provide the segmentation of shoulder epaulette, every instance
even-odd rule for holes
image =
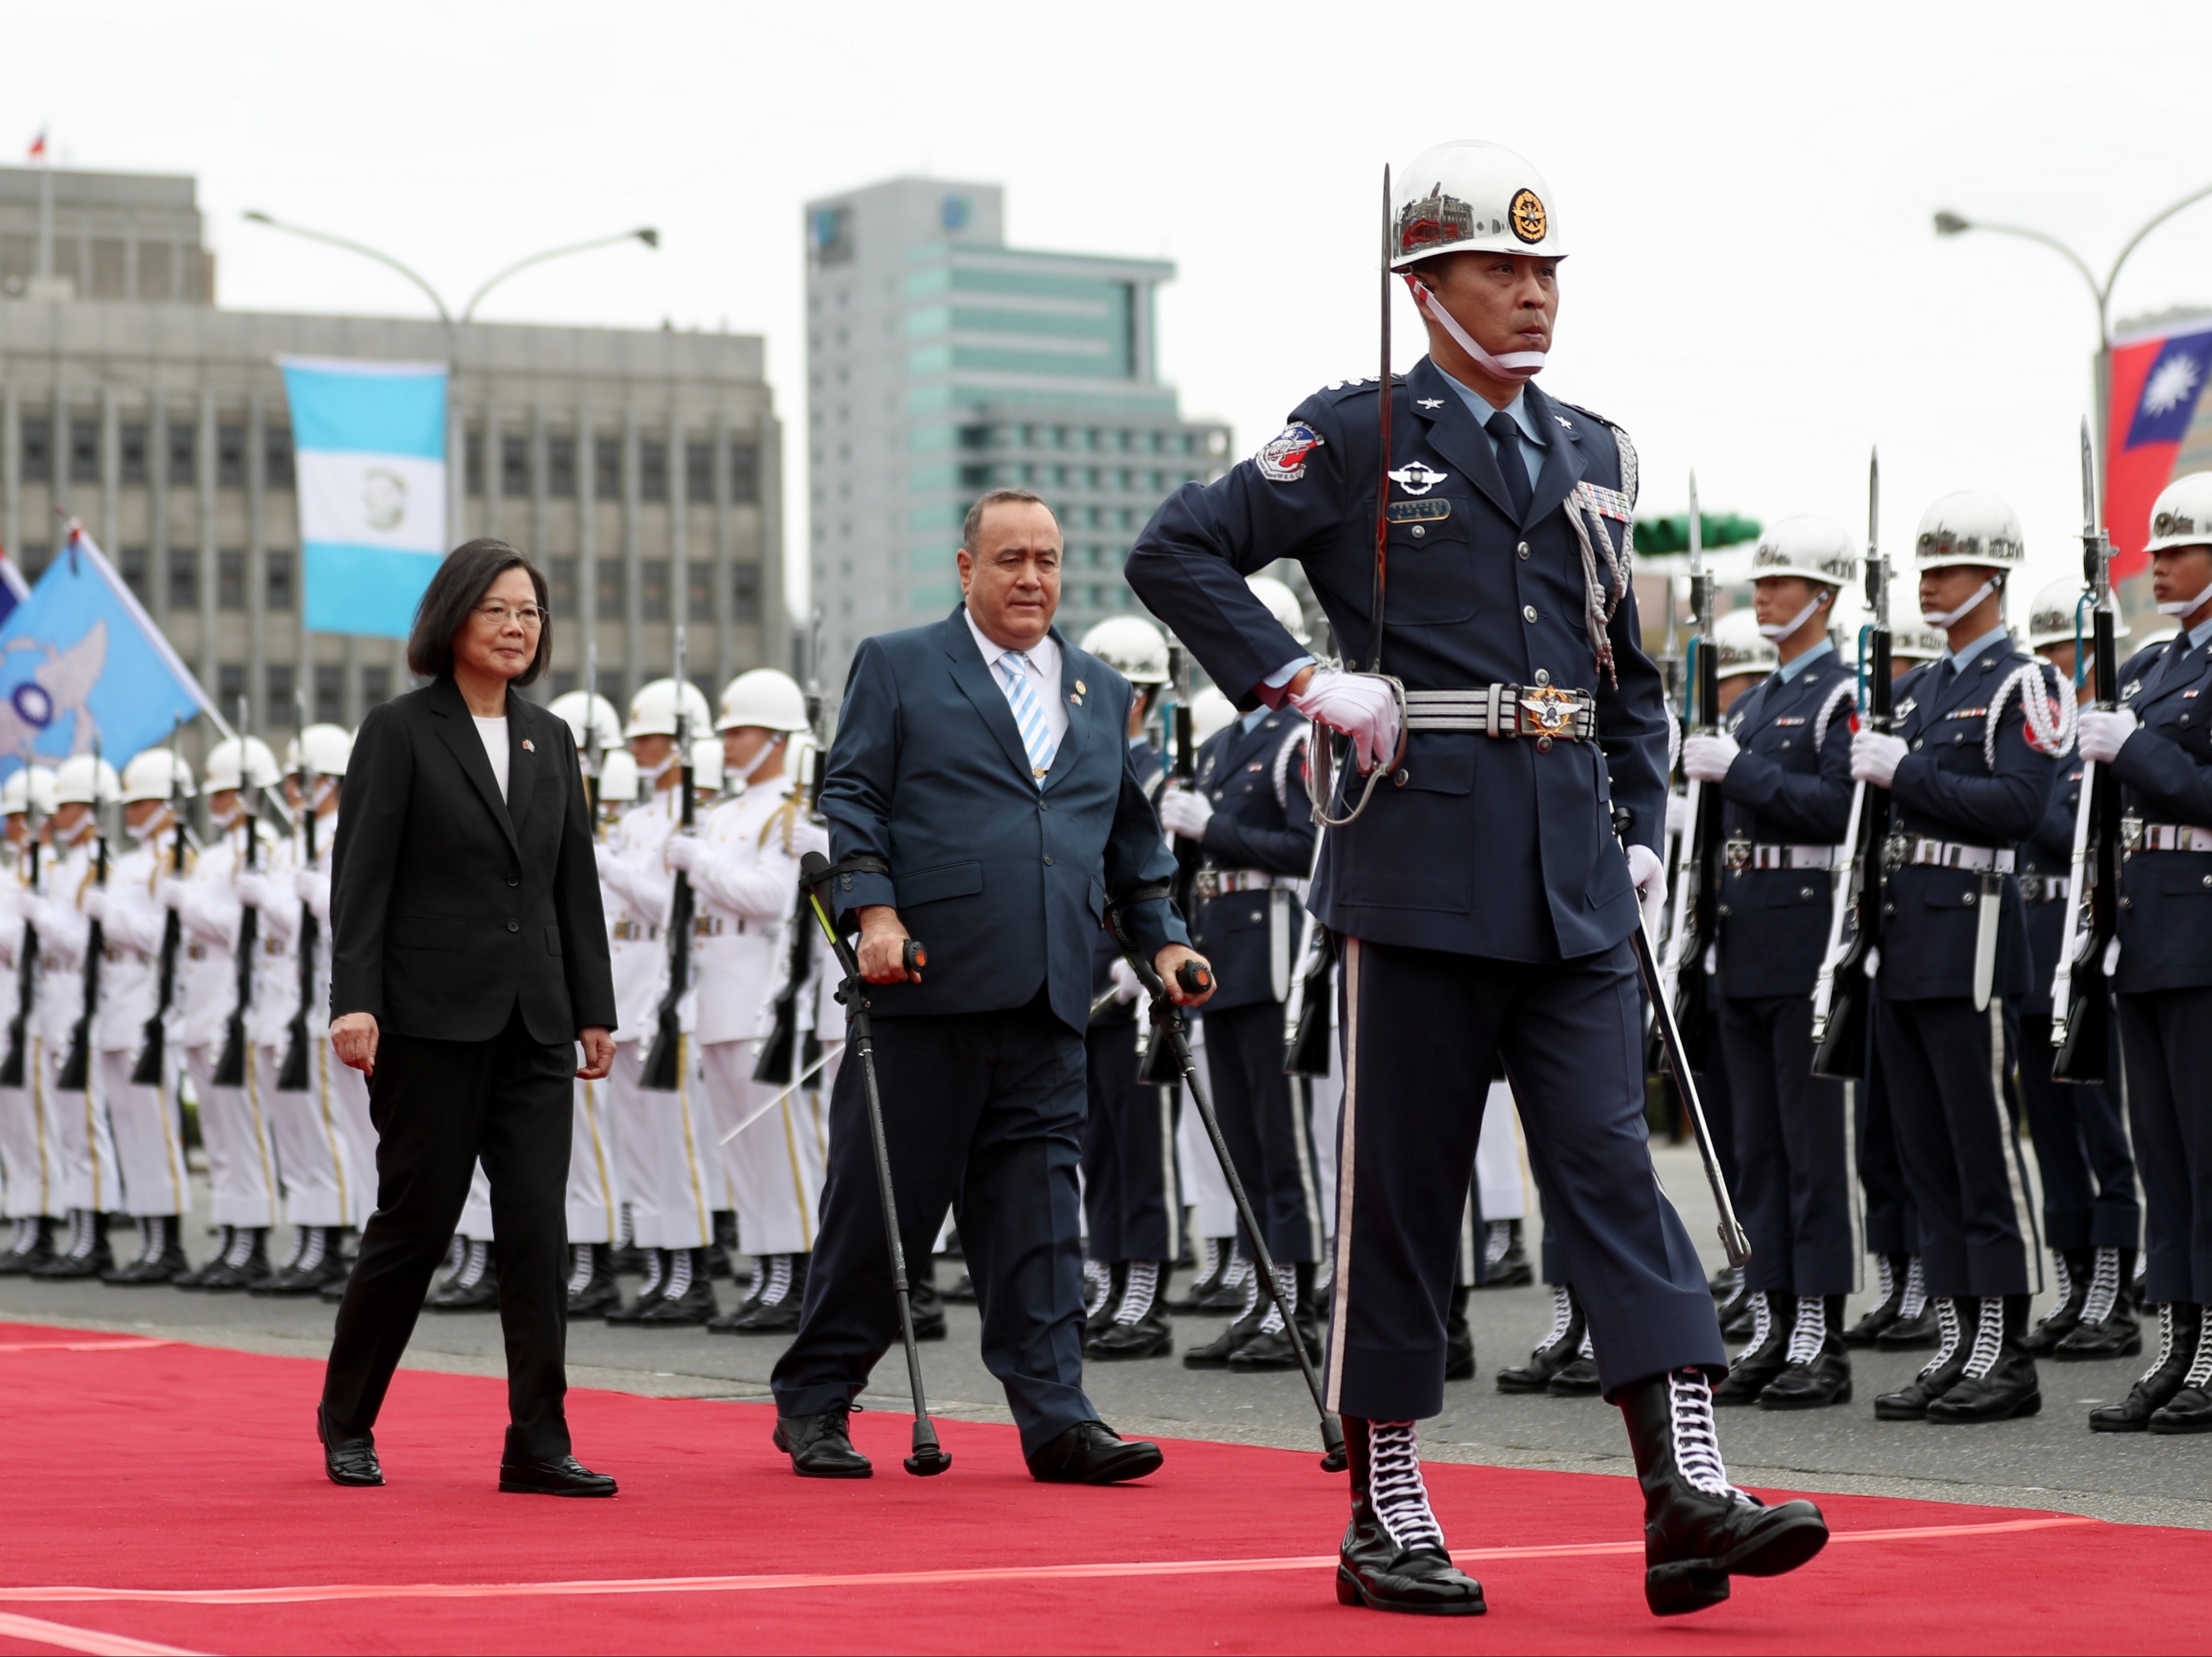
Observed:
[[[1379,385],[1379,380],[1374,376],[1358,376],[1330,382],[1312,395],[1318,397],[1327,397],[1334,401],[1342,401],[1356,394],[1373,394]],[[1392,380],[1394,385],[1405,384],[1405,376],[1394,374]]]

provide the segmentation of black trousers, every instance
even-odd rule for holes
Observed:
[[[2118,1107],[2118,1072],[2113,1070],[2108,1084],[2072,1084],[2053,1081],[2049,1014],[2021,1014],[2018,1074],[2025,1117],[2034,1144],[2041,1181],[2045,1242],[2053,1250],[2069,1251],[2103,1247],[2135,1248],[2141,1236],[2142,1216],[2136,1193],[2134,1161]]]
[[[497,1245],[497,1285],[509,1381],[510,1445],[532,1457],[558,1457],[571,1450],[564,1412],[567,1251],[565,1199],[573,1129],[574,1044],[545,1045],[530,1037],[518,1008],[500,1036],[471,1043],[383,1033],[370,1085],[371,1117],[377,1132],[378,1196],[337,1317],[322,1399],[329,1419],[340,1429],[365,1432],[374,1424],[434,1273],[455,1230],[478,1157],[489,1183]]]
[[[2124,1055],[2130,1117],[2148,1206],[2146,1298],[2151,1302],[2212,1304],[2212,987],[2193,987],[2118,996],[2121,1046]]]
[[[1085,1107],[1084,1038],[1054,1016],[1041,995],[1022,1009],[974,1014],[900,1017],[874,1022],[875,1059],[905,1259],[923,1262],[948,1205],[951,1205],[982,1317],[981,1357],[1004,1388],[1028,1455],[1096,1412],[1082,1389],[1083,1276],[1077,1176]],[[878,1363],[900,1338],[859,1054],[848,1052],[833,1089],[826,1188],[798,1333],[772,1370],[771,1386],[782,1416],[815,1416],[858,1396]]]
[[[1084,1198],[1091,1259],[1109,1264],[1133,1260],[1173,1261],[1180,1251],[1182,1205],[1176,1182],[1175,1140],[1182,1089],[1139,1084],[1135,1022],[1127,1021],[1093,1026],[1085,1034],[1088,1110],[1083,1137]]]
[[[1216,1113],[1237,1171],[1264,1228],[1268,1251],[1278,1263],[1318,1261],[1322,1232],[1312,1149],[1307,1090],[1283,1073],[1285,1014],[1282,1004],[1265,1001],[1205,1014],[1205,1068]]]
[[[1745,1279],[1751,1289],[1793,1296],[1846,1294],[1852,1289],[1856,1252],[1851,1233],[1850,1181],[1841,1084],[1812,1076],[1811,1001],[1802,996],[1721,1000],[1720,1032],[1733,1100],[1738,1181],[1731,1188],[1753,1249]]]
[[[1920,1223],[1897,1147],[1889,1099],[1875,1033],[1875,1020],[1869,1018],[1868,1052],[1862,1077],[1854,1088],[1855,1140],[1859,1181],[1865,1205],[1863,1226],[1866,1251],[1875,1255],[1917,1255],[1921,1251]]]
[[[1446,1312],[1494,1055],[1501,1053],[1519,1108],[1547,1228],[1587,1311],[1605,1393],[1667,1370],[1693,1364],[1724,1375],[1727,1362],[1704,1271],[1687,1233],[1655,1177],[1645,1126],[1641,993],[1629,945],[1558,965],[1534,966],[1346,939],[1340,977],[1346,1086],[1340,1128],[1338,1216],[1327,1381],[1331,1408],[1380,1420],[1433,1416],[1442,1408]]]
[[[2005,1059],[2002,1004],[1978,1012],[1967,997],[1894,1001],[1877,995],[1877,1031],[1898,1149],[1920,1218],[1927,1290],[1933,1296],[1976,1298],[2031,1291],[2027,1240],[2033,1232],[2018,1179],[2014,1130],[2001,1079]]]

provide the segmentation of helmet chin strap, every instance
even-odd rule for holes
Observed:
[[[678,761],[678,756],[672,745],[670,752],[659,762],[650,768],[640,768],[641,782],[647,784],[656,784]]]
[[[1758,623],[1758,631],[1763,638],[1778,642],[1794,635],[1814,614],[1832,599],[1832,592],[1824,592],[1817,594],[1793,619],[1785,623]]]
[[[1405,278],[1419,307],[1425,309],[1478,365],[1498,378],[1513,381],[1527,381],[1545,367],[1546,352],[1526,349],[1494,355],[1479,344],[1419,277],[1409,274]]]
[[[1948,628],[1971,612],[1992,593],[1999,590],[2003,580],[2001,574],[1992,575],[1965,602],[1948,612],[1923,611],[1922,618],[1925,625],[1941,630]]]
[[[788,741],[788,733],[773,733],[771,740],[764,744],[750,762],[740,770],[735,773],[731,786],[734,791],[741,791],[747,787],[753,778],[771,756],[781,751]]]
[[[2156,607],[2159,613],[2180,617],[2185,616],[2212,601],[2212,586],[2209,586],[2193,598],[2159,603]]]

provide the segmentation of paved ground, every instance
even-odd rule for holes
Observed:
[[[1855,1403],[1809,1415],[1731,1410],[1722,1425],[1731,1474],[1748,1484],[2054,1508],[2123,1521],[2212,1527],[2212,1439],[2091,1435],[2084,1423],[2088,1407],[2121,1397],[2147,1360],[2042,1366],[2044,1413],[2035,1419],[1971,1429],[1876,1423],[1872,1397],[1909,1379],[1920,1355],[1856,1355]],[[1494,1391],[1493,1371],[1522,1357],[1547,1326],[1548,1300],[1540,1288],[1478,1291],[1472,1309],[1480,1374],[1447,1388],[1444,1414],[1423,1429],[1429,1453],[1453,1460],[1612,1472],[1632,1472],[1617,1413],[1599,1401],[1507,1397]],[[135,1331],[243,1350],[319,1357],[325,1351],[334,1309],[322,1303],[39,1283],[0,1278],[0,1318]],[[1122,1432],[1302,1446],[1317,1443],[1310,1407],[1297,1375],[1238,1377],[1163,1361],[1093,1367],[1086,1384],[1103,1416]],[[698,1330],[646,1332],[592,1323],[570,1331],[572,1382],[654,1395],[761,1399],[780,1344],[773,1339],[711,1337]],[[978,1419],[1007,1419],[996,1387],[976,1357],[977,1321],[972,1308],[951,1307],[950,1338],[923,1349],[933,1408]],[[474,1374],[501,1374],[500,1335],[494,1314],[424,1314],[405,1361],[414,1367]],[[1656,1157],[1662,1176],[1712,1266],[1719,1261],[1711,1205],[1692,1154],[1663,1147]],[[905,1408],[902,1363],[893,1354],[868,1396],[887,1408]],[[1176,1332],[1182,1344],[1199,1344],[1220,1331],[1220,1320],[1182,1319]]]

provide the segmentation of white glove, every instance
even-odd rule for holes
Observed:
[[[295,869],[293,881],[295,895],[303,901],[313,901],[319,894],[321,875],[316,869],[304,865]]]
[[[155,889],[160,901],[165,908],[181,911],[185,905],[186,897],[185,883],[179,877],[172,875],[161,877]]]
[[[1291,704],[1322,726],[1352,737],[1359,770],[1369,773],[1395,752],[1398,735],[1398,707],[1391,685],[1377,676],[1316,668],[1304,691],[1289,696]]]
[[[1110,963],[1109,977],[1114,987],[1115,1002],[1125,1005],[1133,1002],[1140,992],[1141,986],[1135,972],[1126,959],[1118,957]]]
[[[689,871],[696,868],[702,852],[701,842],[694,836],[678,834],[671,836],[665,843],[665,857],[668,865],[672,869]]]
[[[1690,820],[1686,797],[1671,793],[1668,797],[1666,812],[1666,829],[1669,835],[1682,835],[1690,832]]]
[[[1725,734],[1692,736],[1683,744],[1682,765],[1686,776],[1707,784],[1723,781],[1741,750],[1735,738]]]
[[[259,872],[241,871],[234,877],[234,887],[240,902],[257,910],[267,910],[275,907],[277,898],[267,877]]]
[[[1158,807],[1162,825],[1170,832],[1192,841],[1202,841],[1214,807],[1206,794],[1192,789],[1176,787],[1164,792]]]
[[[2080,714],[2080,749],[2083,759],[2099,763],[2112,763],[2140,724],[2136,715],[2127,708],[2108,711],[2091,709]]]
[[[618,856],[610,846],[603,841],[594,841],[593,849],[596,870],[602,882],[609,879],[611,869],[620,862]]]
[[[90,888],[82,895],[81,909],[88,920],[104,924],[106,917],[108,893],[98,888]]]
[[[1910,750],[1903,738],[1863,729],[1855,734],[1851,744],[1850,771],[1853,779],[1885,788],[1891,786],[1899,766]]]
[[[1656,853],[1639,844],[1626,847],[1627,867],[1638,894],[1642,912],[1642,922],[1648,936],[1656,937],[1666,895],[1663,865]]]

